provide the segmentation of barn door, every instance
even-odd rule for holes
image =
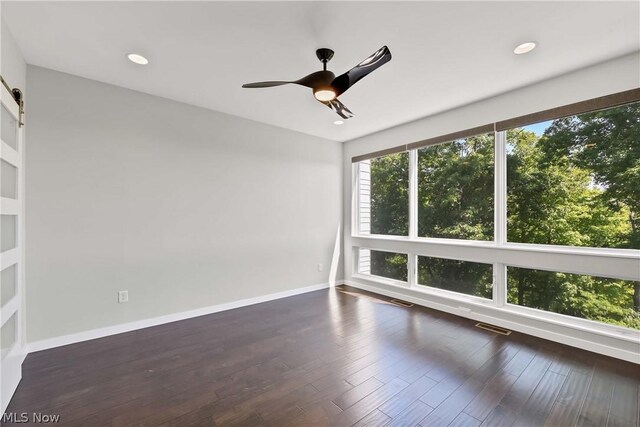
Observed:
[[[0,225],[0,386],[0,401],[4,412],[21,378],[21,366],[25,356],[24,321],[24,243],[24,175],[23,164],[24,156],[22,116],[19,104],[22,100],[20,91],[10,90],[3,80],[0,89]]]

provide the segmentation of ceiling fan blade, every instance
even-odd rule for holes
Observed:
[[[282,81],[266,81],[264,82],[260,82],[244,84],[241,86],[244,88],[262,88],[278,86],[288,84],[294,83],[296,82]]]
[[[328,85],[334,80],[335,76],[331,71],[317,71],[294,81],[269,81],[244,84],[242,88],[261,88],[279,86],[287,84],[296,84],[312,88],[316,87],[319,85]]]
[[[354,115],[342,102],[336,99],[329,101],[318,101],[326,105],[344,119],[348,119],[354,116]]]
[[[346,91],[358,81],[370,73],[391,60],[392,56],[390,51],[387,46],[383,46],[369,57],[347,72],[335,78],[331,84],[336,92],[336,96],[338,96]]]

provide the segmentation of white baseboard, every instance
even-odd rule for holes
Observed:
[[[44,350],[89,340],[173,322],[233,309],[270,301],[328,288],[330,283],[324,283],[300,288],[256,297],[230,302],[162,316],[91,330],[81,332],[28,343],[27,348],[28,353]]]
[[[491,324],[540,338],[583,349],[589,351],[624,360],[637,364],[640,363],[640,353],[634,352],[587,340],[527,325],[523,323],[506,320],[496,316],[492,316],[470,311],[462,311],[457,307],[431,301],[425,298],[417,297],[404,292],[392,290],[383,287],[374,286],[351,280],[343,280],[342,282],[346,284],[363,290],[414,303],[426,307],[474,320]]]

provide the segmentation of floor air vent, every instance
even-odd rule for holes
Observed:
[[[406,307],[411,307],[415,304],[412,303],[396,299],[391,299],[390,302],[394,304]]]
[[[476,327],[493,332],[504,335],[510,335],[512,331],[496,326],[480,322],[475,325]]]

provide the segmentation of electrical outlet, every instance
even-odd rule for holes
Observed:
[[[323,271],[323,264],[319,263],[321,264],[318,264],[318,271],[321,272]]]
[[[127,290],[122,290],[124,291],[118,291],[118,303],[126,303],[129,301],[128,292]]]

